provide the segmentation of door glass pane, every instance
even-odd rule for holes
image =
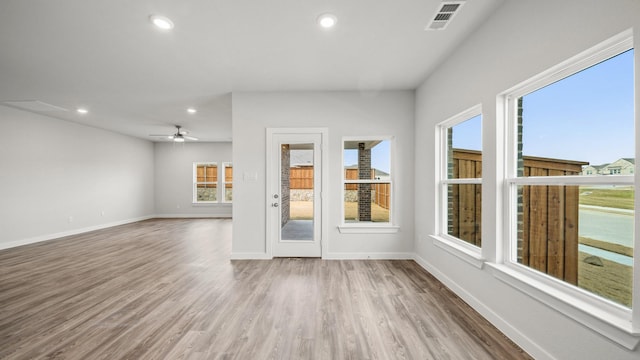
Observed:
[[[283,144],[281,148],[281,195],[281,240],[313,240],[314,228],[314,156],[313,143],[307,144]]]

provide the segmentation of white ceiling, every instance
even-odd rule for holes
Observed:
[[[424,30],[443,2],[433,0],[182,0],[0,0],[0,101],[37,100],[69,110],[46,112],[49,116],[85,124],[155,141],[167,139],[151,138],[149,134],[175,134],[174,124],[178,124],[203,141],[231,141],[231,93],[236,91],[358,90],[367,92],[391,89],[415,89],[439,63],[494,11],[503,0],[468,0],[445,30],[431,31]],[[171,18],[176,27],[170,32],[159,31],[147,20],[152,13]],[[316,26],[317,16],[328,11],[338,17],[337,27],[327,31]],[[82,116],[74,111],[79,106],[87,107],[91,113]],[[196,115],[185,113],[188,106],[198,108]]]

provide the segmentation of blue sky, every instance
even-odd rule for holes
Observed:
[[[523,151],[524,155],[588,162],[593,165],[610,163],[620,158],[634,158],[634,104],[633,49],[613,58],[524,96],[523,131]],[[481,150],[481,115],[454,126],[453,147],[466,149]],[[385,141],[372,149],[372,167],[389,172],[389,141]],[[345,166],[357,164],[357,150],[345,150]]]
[[[633,51],[631,50],[523,97],[524,110],[523,117],[523,154],[527,155],[585,161],[595,165],[612,162],[622,157],[634,157],[634,105]]]
[[[482,123],[481,118],[481,114],[454,126],[452,144],[454,148],[482,151],[482,142],[481,127]]]
[[[377,145],[373,147],[371,155],[372,159],[372,167],[385,172],[389,173],[390,167],[390,140],[384,140]],[[357,155],[357,148],[352,150],[344,150],[344,166],[357,165],[358,160]]]
[[[612,162],[623,157],[634,158],[634,128],[633,49],[555,83],[524,96],[523,131],[523,151],[524,155],[583,161],[596,165]],[[453,147],[479,150],[481,146],[480,118],[476,118],[454,126]]]

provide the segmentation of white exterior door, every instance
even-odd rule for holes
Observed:
[[[322,152],[323,133],[313,132],[303,129],[269,129],[267,135],[267,200],[267,241],[273,257],[322,257],[322,215],[323,211],[322,196],[322,175],[323,171]]]

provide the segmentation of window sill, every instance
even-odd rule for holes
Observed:
[[[482,256],[480,248],[477,248],[470,245],[462,244],[460,240],[446,238],[441,236],[429,235],[433,240],[434,245],[444,250],[466,262],[479,269],[482,269],[485,262],[485,260]]]
[[[504,264],[486,263],[493,271],[493,275],[498,279],[542,303],[630,350],[634,350],[640,342],[640,332],[634,331],[631,321],[631,311],[616,305],[597,300],[589,301],[583,296],[574,296],[568,288],[564,290],[552,285],[550,281],[544,281],[524,272]],[[609,310],[604,309],[606,306]]]
[[[358,224],[354,224],[352,225],[341,225],[337,227],[340,233],[349,234],[364,234],[371,233],[386,234],[395,233],[399,232],[400,226],[384,225]]]
[[[216,207],[222,205],[231,205],[231,203],[210,202],[195,202],[191,204],[194,207]]]

